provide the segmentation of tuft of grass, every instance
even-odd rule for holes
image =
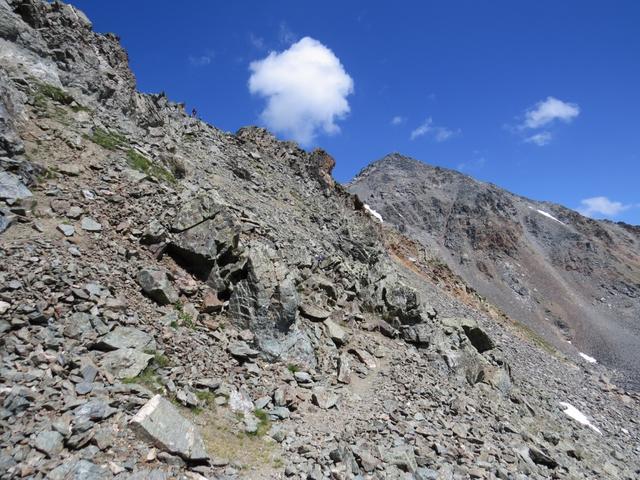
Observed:
[[[182,302],[177,302],[174,305],[175,310],[178,312],[178,316],[180,323],[188,328],[192,329],[196,328],[195,322],[190,314],[184,311]],[[172,324],[174,323],[176,322],[172,322]]]
[[[161,368],[166,368],[171,364],[170,360],[165,354],[158,353],[154,350],[148,349],[143,352],[149,355],[154,355],[152,360],[153,364]]]
[[[200,391],[196,391],[195,394],[197,398],[207,406],[211,406],[215,405],[215,395],[211,392],[208,390],[204,390]]]
[[[95,128],[92,133],[88,138],[94,143],[106,149],[111,150],[115,150],[118,148],[126,146],[128,142],[125,136],[119,133],[106,131],[100,128]]]
[[[46,108],[47,104],[47,99],[53,100],[54,102],[69,106],[74,101],[73,97],[60,88],[50,84],[40,83],[38,86],[34,96],[34,104],[39,107]]]
[[[159,393],[162,389],[162,387],[159,379],[152,368],[148,367],[137,376],[135,377],[128,377],[122,380],[122,383],[127,384],[137,384],[142,385],[154,392]]]
[[[253,413],[259,421],[258,430],[252,435],[260,436],[264,436],[268,432],[271,427],[271,423],[267,412],[261,409],[256,409]]]
[[[300,371],[300,367],[298,365],[294,364],[288,364],[287,368],[290,373],[294,374],[299,371]]]
[[[154,164],[147,158],[133,149],[128,149],[127,154],[128,162],[131,167],[135,169],[151,176],[157,179],[163,180],[169,183],[175,183],[176,179],[173,173],[159,165]]]

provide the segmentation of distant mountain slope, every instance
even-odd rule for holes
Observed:
[[[368,166],[349,184],[348,189],[381,215],[383,219],[440,254],[450,267],[483,295],[513,318],[523,322],[561,347],[570,341],[580,350],[608,365],[626,371],[630,381],[638,386],[640,339],[640,227],[590,219],[559,205],[527,199],[454,171],[433,166],[393,153]]]

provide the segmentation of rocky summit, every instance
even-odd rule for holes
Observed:
[[[349,186],[349,190],[357,195],[388,222],[438,255],[456,273],[480,294],[510,317],[521,322],[558,349],[574,357],[601,362],[618,371],[621,376],[619,383],[635,390],[640,389],[640,338],[637,321],[640,316],[640,227],[608,221],[593,220],[559,205],[527,199],[454,171],[436,167],[393,153],[362,170]]]
[[[140,94],[116,35],[94,33],[89,18],[68,4],[38,0],[0,0],[0,478],[5,479],[450,479],[635,479],[640,475],[639,395],[619,381],[616,371],[555,346],[476,293],[468,277],[439,258],[443,252],[380,221],[391,213],[367,196],[355,196],[332,179],[333,157],[321,150],[308,152],[259,128],[245,128],[231,135],[188,115],[165,96]],[[604,227],[581,220],[600,240],[583,249],[601,249],[614,229],[631,243],[638,232],[623,226]],[[546,235],[548,216],[532,211],[528,221]],[[566,213],[550,209],[559,224],[578,221]],[[572,260],[576,268],[605,268],[582,260],[590,253]],[[513,248],[505,228],[503,249]]]

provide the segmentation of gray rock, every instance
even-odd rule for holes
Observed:
[[[153,356],[132,348],[123,348],[106,353],[100,360],[101,366],[106,369],[117,378],[121,379],[137,377],[148,365]]]
[[[236,358],[243,360],[246,360],[250,358],[254,358],[259,355],[259,351],[255,350],[250,347],[244,342],[235,342],[230,344],[228,348],[229,353]]]
[[[51,458],[55,458],[63,449],[63,438],[61,434],[56,431],[45,431],[37,434],[34,443],[35,448],[41,451]]]
[[[48,474],[47,478],[51,480],[104,480],[112,478],[112,474],[105,468],[97,465],[87,460],[81,459],[80,460],[70,461],[63,463]]]
[[[133,348],[141,351],[148,350],[156,350],[156,343],[152,335],[132,327],[117,326],[117,327],[99,340],[98,347],[105,350],[115,350],[123,348]]]
[[[338,394],[334,392],[323,387],[315,387],[312,392],[312,399],[313,403],[322,409],[327,410],[335,406],[340,398]]]
[[[57,227],[59,231],[63,233],[65,236],[69,237],[74,235],[75,233],[75,229],[72,225],[64,224],[59,224]]]
[[[310,319],[314,321],[321,321],[327,319],[332,313],[314,304],[305,302],[299,305],[301,314]]]
[[[0,171],[0,200],[7,199],[11,199],[20,200],[32,197],[32,193],[30,191],[21,181],[19,177],[11,173],[4,171]]]
[[[186,419],[165,399],[160,395],[156,395],[145,404],[131,420],[130,424],[133,429],[145,438],[149,439],[155,446],[165,451],[178,456],[189,462],[205,462],[209,457],[204,445],[202,438],[194,425]]]
[[[81,228],[86,231],[93,232],[98,232],[102,231],[102,225],[92,218],[90,217],[86,217],[86,216],[82,218],[81,223]]]
[[[337,346],[341,346],[346,344],[349,338],[349,334],[346,329],[342,327],[338,324],[330,319],[325,319],[324,323],[327,336],[332,339]]]
[[[137,274],[137,281],[146,295],[161,305],[171,304],[176,303],[179,299],[178,294],[169,280],[167,275],[163,270],[143,269]]]

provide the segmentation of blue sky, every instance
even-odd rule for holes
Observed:
[[[142,92],[166,91],[170,98],[196,108],[200,117],[223,130],[234,131],[243,125],[260,124],[279,130],[279,137],[303,139],[307,147],[320,146],[336,157],[335,178],[346,182],[369,162],[396,151],[432,164],[453,168],[534,199],[552,201],[610,218],[640,225],[640,1],[451,1],[404,2],[358,1],[188,2],[114,0],[107,2],[77,0],[70,2],[88,13],[97,31],[119,34]]]

